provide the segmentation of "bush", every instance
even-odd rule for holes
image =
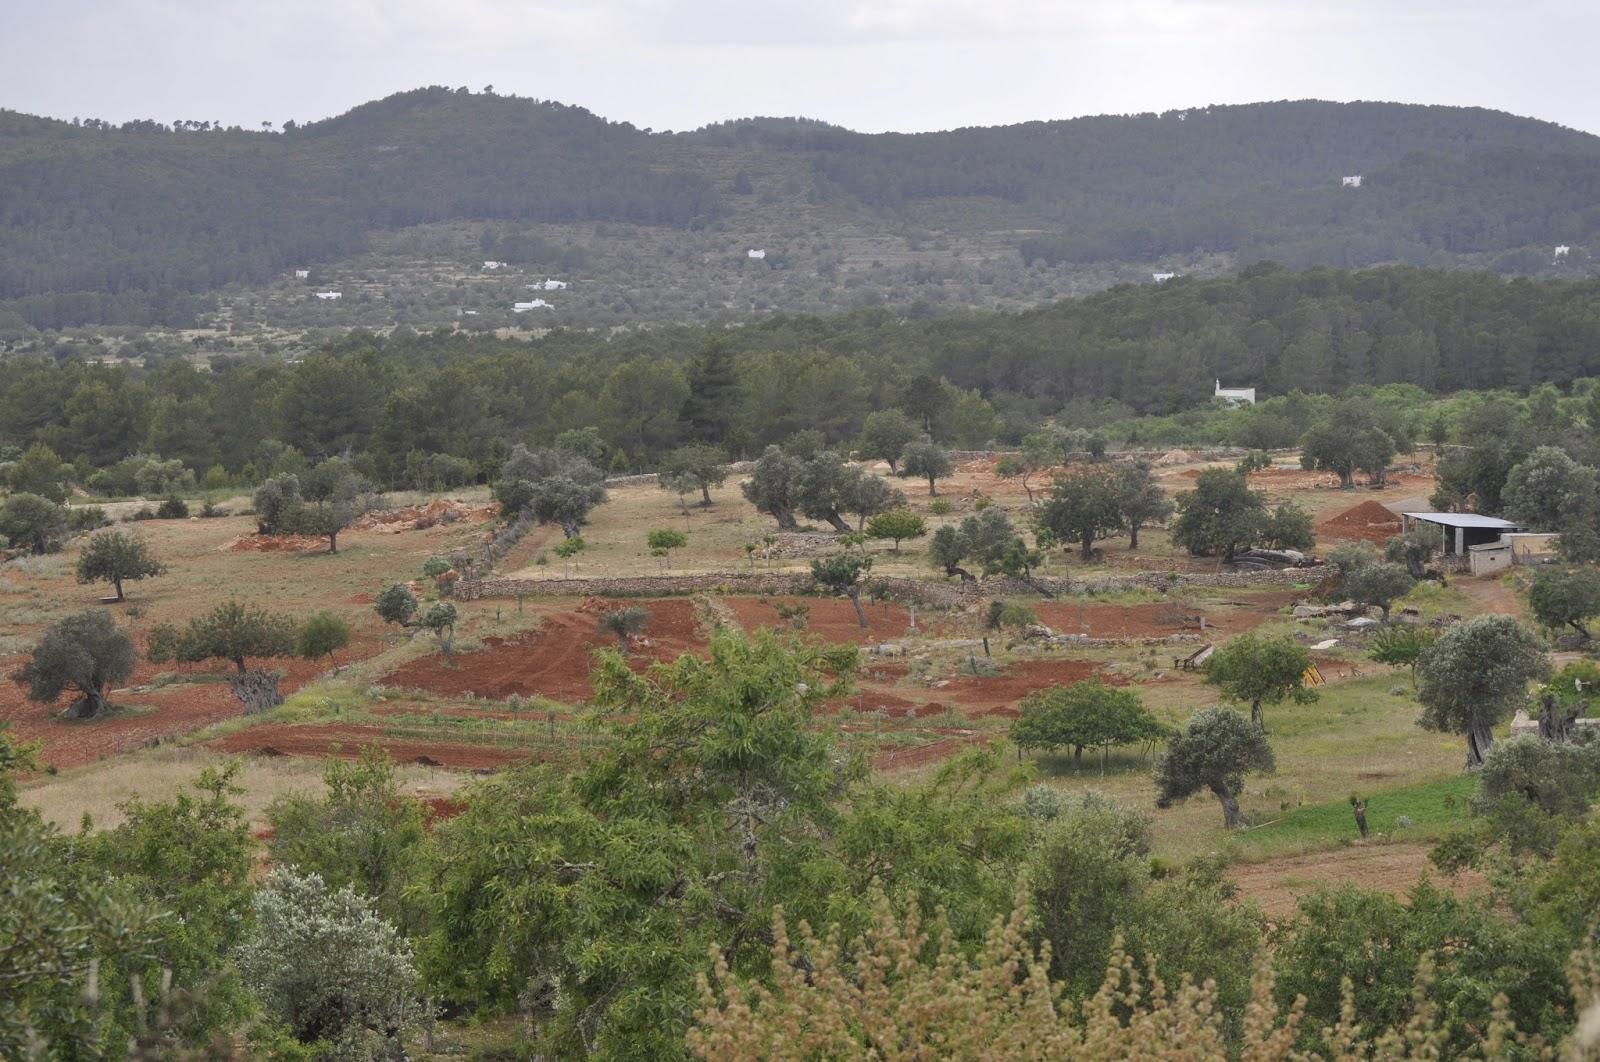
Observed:
[[[69,530],[75,533],[82,533],[108,526],[112,523],[101,506],[85,506],[67,510],[66,520]]]
[[[184,500],[176,496],[168,496],[157,509],[155,515],[159,519],[186,519],[189,515],[189,509]]]

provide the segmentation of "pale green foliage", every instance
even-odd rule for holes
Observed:
[[[348,645],[351,635],[350,625],[344,618],[333,612],[324,610],[309,616],[296,633],[296,654],[306,659],[318,659],[322,657],[330,657]]]
[[[950,476],[952,466],[947,451],[930,439],[925,437],[907,444],[901,455],[900,475],[924,479],[929,483],[929,496],[937,495],[936,480]]]
[[[1595,469],[1580,465],[1562,449],[1552,446],[1542,446],[1534,449],[1507,473],[1502,495],[1502,509],[1507,517],[1539,531],[1558,531],[1574,525],[1592,524],[1600,503],[1600,490]]]
[[[1306,650],[1288,638],[1263,638],[1253,634],[1245,634],[1232,639],[1210,656],[1205,665],[1205,681],[1217,687],[1228,700],[1251,705],[1251,720],[1260,725],[1263,721],[1262,706],[1280,704],[1287,698],[1301,704],[1317,700],[1317,692],[1304,686],[1303,677],[1313,662]]]
[[[152,628],[148,641],[148,657],[153,662],[197,663],[211,659],[231,661],[242,675],[248,658],[262,659],[292,656],[296,651],[296,624],[288,616],[269,612],[257,605],[245,604],[235,600],[216,607],[211,612],[191,620],[181,631],[165,624]]]
[[[54,501],[34,493],[21,492],[13,494],[0,503],[0,534],[13,548],[24,547],[34,554],[41,555],[58,550],[68,531],[67,511]]]
[[[1528,701],[1528,684],[1549,674],[1549,663],[1542,640],[1507,615],[1486,615],[1467,620],[1449,629],[1421,657],[1416,668],[1419,682],[1418,699],[1425,709],[1418,723],[1428,729],[1463,734],[1468,740],[1468,765],[1480,764],[1493,740],[1492,729]]]
[[[895,552],[899,552],[902,540],[921,538],[926,534],[926,524],[923,517],[908,509],[901,508],[878,513],[870,517],[866,524],[866,534],[871,538],[893,540]]]
[[[285,1024],[302,1043],[321,1045],[337,1057],[354,1059],[396,1057],[408,1032],[427,1016],[410,947],[394,927],[376,914],[367,901],[348,887],[332,890],[317,873],[303,875],[287,867],[273,870],[254,897],[252,926],[236,954],[240,972],[269,1015]]]
[[[1152,717],[1136,693],[1130,689],[1111,686],[1095,677],[1064,686],[1052,687],[1029,694],[1021,703],[1021,712],[1011,725],[1009,738],[1021,748],[1038,748],[1048,751],[1064,746],[1072,747],[1075,759],[1080,759],[1084,748],[1098,748],[1103,751],[1111,746],[1157,740],[1168,735],[1169,731]]]

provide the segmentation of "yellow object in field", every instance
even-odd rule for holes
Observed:
[[[1302,687],[1307,688],[1313,688],[1326,685],[1326,680],[1316,663],[1312,663],[1304,672],[1302,676]]]

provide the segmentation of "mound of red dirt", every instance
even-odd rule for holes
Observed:
[[[225,544],[224,549],[233,552],[281,552],[294,553],[327,551],[329,542],[326,538],[294,534],[280,534],[272,535],[259,533],[239,536]]]
[[[1325,537],[1349,540],[1363,540],[1381,544],[1401,532],[1401,518],[1377,501],[1367,500],[1321,523],[1317,528]]]
[[[494,518],[499,512],[498,504],[475,506],[460,502],[443,499],[436,499],[426,504],[374,511],[363,516],[351,526],[356,530],[376,530],[391,533],[429,528],[441,524],[448,524],[460,521],[483,522]]]
[[[414,660],[385,677],[386,685],[452,696],[471,694],[492,699],[535,695],[570,703],[587,700],[593,693],[589,678],[595,650],[617,646],[614,636],[598,631],[596,613],[628,603],[593,599],[572,612],[549,616],[538,630],[508,639],[488,638],[482,650],[456,654],[452,664],[436,654]],[[633,640],[629,659],[638,667],[703,647],[690,602],[674,598],[642,604],[650,616],[642,636]]]

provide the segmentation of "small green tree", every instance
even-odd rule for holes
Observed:
[[[1143,460],[1119,467],[1115,475],[1119,510],[1123,527],[1129,532],[1129,550],[1137,550],[1139,531],[1148,524],[1161,522],[1170,518],[1175,508],[1173,501],[1167,496],[1156,479],[1151,465]]]
[[[293,531],[328,538],[330,554],[337,553],[337,536],[375,505],[374,487],[343,458],[331,458],[312,468],[301,480],[301,489],[305,502],[293,510],[287,518],[289,526]]]
[[[290,529],[290,523],[302,504],[302,500],[299,477],[290,472],[268,478],[254,491],[253,502],[258,531],[263,534],[280,534]]]
[[[12,547],[25,547],[35,555],[43,555],[59,549],[68,532],[67,512],[63,507],[47,498],[36,494],[23,492],[13,494],[0,503],[0,534]]]
[[[116,603],[124,600],[123,583],[165,574],[167,567],[156,560],[144,538],[115,529],[99,531],[89,539],[79,556],[76,567],[76,577],[80,585],[101,580],[113,583]]]
[[[430,631],[435,637],[447,661],[451,659],[455,629],[458,618],[457,610],[451,602],[434,602],[422,613],[417,622],[419,626]]]
[[[1406,666],[1410,668],[1413,685],[1416,681],[1416,666],[1422,655],[1437,639],[1437,633],[1431,629],[1403,624],[1381,628],[1373,634],[1369,654],[1374,661],[1393,666]]]
[[[1575,568],[1543,567],[1537,570],[1529,590],[1529,607],[1540,624],[1553,630],[1568,626],[1586,641],[1590,640],[1589,621],[1600,616],[1600,569],[1587,567]]]
[[[925,437],[907,445],[901,454],[901,467],[898,474],[903,476],[926,479],[929,485],[929,496],[937,496],[936,481],[951,475],[952,467],[947,451],[930,439]]]
[[[374,607],[375,611],[385,622],[400,626],[413,626],[419,606],[417,597],[406,584],[396,583],[388,586],[376,596]]]
[[[723,485],[727,477],[727,456],[720,448],[706,444],[691,444],[672,450],[662,462],[662,473],[658,481],[662,489],[674,489],[681,484],[701,493],[703,506],[709,507],[712,503],[710,487]]]
[[[1052,687],[1029,694],[1022,702],[1020,713],[1010,727],[1010,738],[1020,749],[1039,748],[1047,751],[1066,746],[1072,747],[1075,766],[1081,763],[1084,748],[1100,748],[1103,768],[1106,751],[1112,746],[1152,740],[1169,732],[1150,714],[1135,691],[1109,685],[1097,677],[1062,686]]]
[[[921,435],[920,429],[899,409],[892,408],[872,412],[865,418],[857,448],[857,455],[863,460],[883,460],[887,462],[891,473],[898,473],[897,463],[906,447]]]
[[[1255,772],[1269,773],[1275,769],[1275,757],[1263,729],[1237,712],[1225,707],[1210,707],[1195,713],[1181,732],[1173,738],[1158,764],[1156,773],[1157,805],[1164,808],[1204,790],[1212,793],[1221,803],[1226,828],[1233,829],[1242,823],[1237,799],[1244,792],[1245,775]]]
[[[1384,558],[1392,563],[1403,564],[1413,579],[1421,580],[1426,573],[1426,566],[1437,551],[1440,543],[1437,536],[1421,530],[1414,530],[1389,539],[1384,550]]]
[[[351,636],[350,624],[336,613],[324,610],[311,615],[299,628],[296,638],[296,654],[303,658],[313,660],[326,657],[331,661],[334,655],[349,644]]]
[[[866,533],[870,538],[882,540],[887,539],[894,541],[893,550],[897,555],[901,552],[901,542],[906,539],[922,538],[926,533],[926,524],[924,518],[909,509],[895,509],[874,515],[866,523]]]
[[[38,495],[58,505],[66,501],[67,493],[64,484],[69,470],[52,449],[42,443],[34,443],[12,464],[7,472],[7,486],[12,493]]]
[[[1316,691],[1305,686],[1304,677],[1314,663],[1305,649],[1288,638],[1267,639],[1251,634],[1245,634],[1230,640],[1207,659],[1204,677],[1206,682],[1217,687],[1229,700],[1251,705],[1250,721],[1264,729],[1263,705],[1275,705],[1289,699],[1299,703],[1311,703],[1317,699]]]
[[[63,715],[68,718],[90,718],[103,714],[110,706],[106,694],[111,685],[125,680],[132,674],[137,661],[137,653],[129,636],[115,625],[107,612],[96,609],[70,615],[47,628],[16,676],[17,681],[26,686],[29,699],[44,704],[52,704],[64,691],[73,690],[79,694]]]
[[[1502,509],[1508,518],[1541,531],[1559,531],[1571,526],[1592,524],[1600,503],[1600,487],[1595,469],[1581,465],[1559,447],[1542,446],[1534,449],[1520,462],[1508,470],[1501,495]]]
[[[960,576],[963,582],[972,581],[974,577],[960,565],[971,551],[971,542],[959,525],[947,524],[937,529],[931,539],[928,554],[930,561],[943,570],[946,576]]]
[[[1528,684],[1549,674],[1550,665],[1541,639],[1507,615],[1486,615],[1470,619],[1448,629],[1420,658],[1417,665],[1419,685],[1417,697],[1424,709],[1418,724],[1428,729],[1465,735],[1468,767],[1480,766],[1493,742],[1492,729],[1528,701]]]
[[[1308,550],[1315,544],[1315,537],[1311,513],[1291,501],[1284,501],[1272,510],[1264,523],[1261,536],[1261,544],[1270,549]]]
[[[868,619],[860,600],[860,579],[872,566],[872,557],[856,552],[844,552],[813,561],[811,567],[812,577],[819,586],[837,594],[843,594],[851,600],[862,628],[869,627]]]
[[[688,539],[686,533],[673,529],[655,529],[647,533],[647,544],[653,555],[663,559],[664,568],[670,564],[670,554],[673,549],[681,548],[687,545]]]
[[[608,633],[617,638],[620,652],[627,656],[631,637],[643,632],[648,624],[649,614],[643,607],[634,605],[605,611],[598,618],[598,628],[603,633]]]
[[[170,625],[158,625],[150,631],[148,658],[157,663],[172,661],[188,664],[214,659],[231,662],[239,675],[247,672],[247,660],[289,657],[296,652],[296,625],[289,616],[269,612],[259,606],[232,600],[191,621],[180,631]]]
[[[1346,573],[1343,582],[1343,593],[1360,604],[1381,608],[1384,624],[1389,622],[1391,609],[1395,601],[1409,593],[1415,585],[1415,581],[1404,567],[1396,564],[1380,563],[1361,566]]]

